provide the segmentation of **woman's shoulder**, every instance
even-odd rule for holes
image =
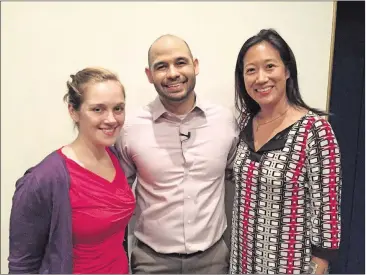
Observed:
[[[330,124],[326,117],[318,115],[312,111],[309,110],[305,115],[303,121],[303,123],[308,124],[310,125],[312,129],[324,126],[330,127]]]
[[[299,127],[299,131],[306,133],[308,143],[312,145],[316,143],[320,145],[323,144],[328,144],[329,139],[332,139],[334,144],[338,143],[337,142],[336,136],[332,127],[330,123],[326,117],[317,114],[311,111],[309,111],[305,116],[302,122],[302,127]]]
[[[50,190],[56,188],[60,188],[62,183],[69,181],[69,176],[65,162],[61,155],[56,151],[52,152],[48,155],[36,165],[26,170],[23,176],[17,180],[16,187],[18,188],[21,186],[27,187],[35,191],[45,190],[46,189]]]

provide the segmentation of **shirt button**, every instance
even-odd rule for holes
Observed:
[[[192,197],[188,195],[187,198],[190,199]]]
[[[191,220],[188,220],[188,224],[192,223],[191,222]]]

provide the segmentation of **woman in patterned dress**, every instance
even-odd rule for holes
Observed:
[[[310,107],[304,103],[299,92],[295,58],[289,46],[275,30],[263,30],[246,41],[239,52],[235,71],[236,93],[236,106],[240,113],[240,140],[234,165],[235,195],[233,210],[233,219],[230,273],[248,273],[289,274],[310,273],[321,274],[326,272],[329,261],[336,255],[340,241],[340,204],[341,174],[340,153],[336,138],[328,121],[322,118],[326,113]]]

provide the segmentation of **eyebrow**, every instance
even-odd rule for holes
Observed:
[[[278,60],[270,58],[269,59],[265,59],[264,62],[264,63],[271,62],[278,62]],[[246,65],[245,63],[244,68],[250,65],[254,65],[254,63],[252,62],[247,64]]]
[[[89,106],[92,107],[96,107],[105,106],[108,104],[100,103],[90,103]],[[122,105],[124,106],[125,104],[125,102],[120,102],[113,105],[115,106]]]
[[[185,60],[183,61],[188,61],[190,60],[186,57],[178,57],[177,56],[176,61]]]
[[[167,63],[162,61],[161,61],[159,62],[158,62],[154,64],[153,65],[154,70],[155,69],[159,66],[161,65],[165,65]]]
[[[180,56],[176,58],[175,57],[174,62],[180,61],[184,61],[189,62],[189,59],[186,57]],[[168,63],[164,61],[160,61],[158,62],[154,64],[153,63],[153,67],[154,69],[160,65],[164,65]]]

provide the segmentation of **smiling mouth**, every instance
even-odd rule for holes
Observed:
[[[178,82],[180,83],[176,83],[165,85],[163,86],[169,91],[179,91],[183,88],[183,84],[186,82]]]
[[[270,92],[273,87],[271,86],[272,87],[267,87],[259,89],[255,89],[256,92],[262,93],[266,93]]]
[[[185,82],[177,82],[175,83],[165,84],[166,87],[173,87],[178,86],[184,83]]]
[[[115,127],[111,128],[100,128],[100,131],[101,129],[103,133],[108,136],[113,136],[118,127]]]

